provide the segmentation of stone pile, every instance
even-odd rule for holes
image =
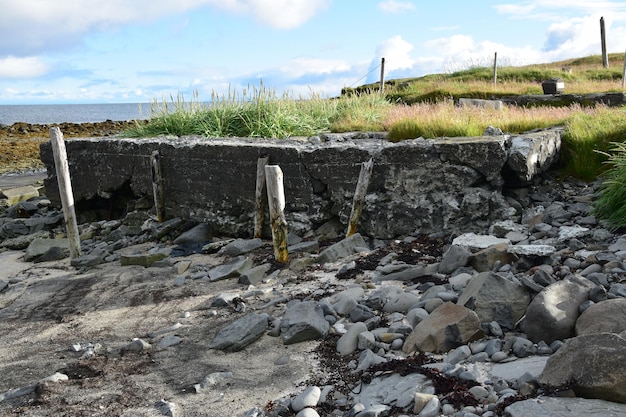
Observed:
[[[518,211],[494,224],[482,234],[407,236],[392,241],[370,240],[357,234],[329,245],[316,239],[319,233],[291,237],[289,268],[270,261],[267,242],[259,239],[212,239],[207,227],[176,218],[158,224],[146,212],[132,211],[120,220],[85,223],[81,226],[82,256],[71,261],[76,269],[86,269],[105,262],[149,266],[172,263],[173,258],[195,252],[220,254],[226,261],[220,265],[193,265],[177,262],[173,285],[184,286],[189,281],[238,280],[242,291],[222,294],[211,301],[208,314],[227,308],[241,313],[235,321],[219,330],[209,348],[227,352],[239,351],[263,337],[279,337],[285,345],[320,339],[319,358],[322,371],[294,393],[249,410],[244,416],[287,416],[308,417],[323,415],[354,417],[385,416],[531,416],[560,415],[559,410],[575,410],[576,415],[590,414],[599,408],[618,416],[626,416],[626,238],[604,229],[592,215],[593,184],[546,182],[513,191],[505,198]],[[68,257],[67,241],[63,239],[63,216],[43,197],[34,197],[8,207],[0,221],[0,248],[25,250],[25,257],[34,262]],[[140,351],[155,343],[175,349],[180,341],[165,328],[162,338],[149,341],[137,339],[124,348],[128,351]],[[197,391],[232,378],[227,372],[208,376],[196,386]],[[299,275],[315,276],[315,271],[334,272],[335,281],[296,280]],[[270,288],[275,298],[265,305],[253,305],[255,293]],[[134,254],[120,254],[119,249],[154,241],[149,250]],[[164,415],[176,415],[174,402],[158,405]],[[324,236],[340,236],[343,231],[325,229]],[[0,292],[12,284],[0,279]]]

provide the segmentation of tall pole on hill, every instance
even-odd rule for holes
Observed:
[[[497,53],[496,51],[494,55],[493,74],[493,84],[496,85],[497,83]]]
[[[381,62],[380,81],[380,93],[383,94],[384,92],[384,75],[385,57],[381,58]]]
[[[609,65],[607,52],[606,45],[606,39],[605,26],[604,17],[600,18],[601,40],[602,57],[603,67],[608,69]]]

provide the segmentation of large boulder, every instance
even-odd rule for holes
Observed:
[[[495,321],[499,323],[501,327],[510,330],[514,328],[515,324],[524,314],[530,302],[530,295],[526,287],[520,284],[515,283],[493,272],[483,272],[471,279],[459,298],[457,304],[462,305],[473,310],[478,316],[481,322],[490,322]]]
[[[548,286],[534,298],[526,310],[525,325],[525,332],[530,340],[536,343],[543,340],[548,344],[556,340],[562,340],[575,336],[575,325],[579,315],[579,306],[588,299],[589,291],[596,286],[593,282],[579,276],[571,275],[564,279]]]
[[[429,315],[425,319],[418,323],[406,339],[402,349],[405,353],[410,353],[417,350],[425,352],[445,352],[479,338],[483,336],[483,332],[480,325],[480,320],[475,312],[463,306],[455,304],[451,302],[446,302],[437,308]]]
[[[575,329],[578,336],[589,334],[606,332],[619,334],[626,331],[626,298],[611,299],[594,304],[589,307],[581,314],[576,323]]]
[[[503,417],[543,417],[588,416],[601,416],[622,417],[626,416],[626,405],[611,402],[602,400],[594,400],[578,398],[565,398],[541,397],[516,402],[505,408]]]
[[[626,403],[626,339],[612,333],[600,333],[575,337],[567,340],[559,350],[550,357],[539,380],[542,386],[551,389],[570,387],[578,397],[602,399],[615,402]]]

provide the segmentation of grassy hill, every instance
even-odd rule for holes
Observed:
[[[386,97],[392,102],[410,104],[435,101],[449,98],[456,99],[460,97],[490,99],[520,95],[543,94],[541,83],[547,79],[560,78],[565,82],[566,93],[577,94],[585,94],[601,92],[622,92],[621,83],[624,64],[624,53],[609,54],[609,68],[602,67],[602,57],[598,55],[572,59],[551,63],[516,67],[508,66],[497,68],[497,83],[493,85],[493,67],[476,67],[445,74],[433,74],[420,77],[386,80],[384,92]],[[377,91],[381,88],[378,82],[353,88],[345,88],[341,95],[351,95]]]

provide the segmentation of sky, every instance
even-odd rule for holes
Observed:
[[[354,87],[379,80],[381,58],[385,57],[385,79],[413,77],[436,73],[448,73],[474,66],[491,66],[496,52],[498,66],[514,66],[561,61],[570,58],[601,54],[600,18],[604,16],[608,53],[624,52],[626,48],[626,0],[474,0],[170,0],[0,0],[0,104],[95,103],[125,103],[150,102],[180,96],[191,99],[195,91],[198,100],[209,100],[212,95],[241,94],[262,84],[270,90],[295,97],[308,97],[312,94],[331,97],[339,95],[343,87]]]

